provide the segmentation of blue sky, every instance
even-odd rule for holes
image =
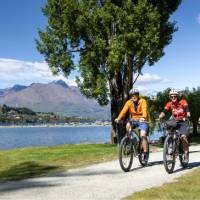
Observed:
[[[35,47],[35,43],[34,38],[38,37],[37,33],[39,28],[43,28],[47,22],[41,11],[41,7],[45,4],[46,0],[1,0],[0,13],[0,42],[1,46],[0,51],[0,88],[10,87],[15,84],[21,84],[28,85],[33,82],[39,82],[44,83],[59,79],[64,79],[69,85],[74,85],[74,78],[77,73],[73,73],[67,80],[61,75],[57,77],[53,77],[50,72],[47,65],[44,61],[43,56],[38,53]],[[167,87],[184,88],[188,85],[190,88],[200,86],[199,76],[200,74],[200,60],[199,56],[200,52],[200,0],[183,0],[181,5],[171,18],[171,19],[176,21],[179,29],[174,35],[172,43],[165,48],[165,56],[161,58],[159,62],[152,67],[146,66],[143,71],[143,76],[141,76],[137,84],[140,89],[148,91],[161,90]]]

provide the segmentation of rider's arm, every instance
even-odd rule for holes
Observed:
[[[127,101],[120,113],[118,117],[119,120],[123,119],[126,115],[126,114],[129,109],[129,102]]]
[[[140,118],[145,118],[143,119],[147,120],[148,111],[147,108],[147,104],[146,100],[143,100],[142,103],[142,117]]]
[[[187,114],[187,118],[188,116],[190,119],[191,116],[188,104],[186,100],[184,99],[183,98],[182,103],[184,108]]]
[[[165,115],[166,113],[164,111],[160,113],[159,118],[160,119],[162,119]]]
[[[171,104],[172,103],[168,102],[165,107],[164,109],[159,116],[159,119],[162,119],[167,113],[168,112],[169,112],[171,108]]]
[[[187,114],[187,118],[188,116],[190,119],[191,116],[190,111],[188,105],[186,106],[184,106],[184,108]]]

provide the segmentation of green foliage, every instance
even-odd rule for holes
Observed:
[[[9,111],[9,107],[8,106],[4,104],[1,108],[1,112],[3,113],[7,113]]]
[[[192,121],[193,125],[193,132],[196,133],[197,133],[197,129],[198,123],[200,116],[200,87],[195,88],[197,89],[194,88],[190,91],[187,87],[185,90],[183,96],[187,99],[189,103],[189,107],[191,112]]]
[[[197,133],[198,120],[199,120],[200,116],[200,87],[195,88],[197,89],[193,88],[194,89],[190,90],[187,88],[186,89],[182,91],[182,98],[184,98],[188,101],[189,107],[191,113],[193,128],[193,132],[196,133]],[[151,107],[154,114],[154,116],[158,116],[161,111],[163,111],[164,107],[169,100],[169,94],[170,88],[168,88],[162,92],[158,92],[154,100],[151,101]],[[171,115],[171,113],[167,113],[169,114],[165,117],[168,119]]]
[[[6,105],[2,105],[4,106],[0,107],[0,124],[6,125],[13,124],[11,125],[29,124],[33,124],[52,123],[69,123],[73,122],[77,123],[86,122],[94,122],[95,120],[96,119],[87,118],[71,117],[67,117],[62,115],[58,115],[53,113],[45,113],[37,112],[37,113],[29,109],[24,107],[20,108],[16,107],[10,107]]]
[[[164,54],[164,47],[172,41],[172,34],[177,30],[174,23],[169,21],[169,17],[177,8],[182,0],[175,0],[171,1],[165,0],[160,1],[150,0],[111,0],[48,0],[43,9],[43,13],[48,19],[48,24],[45,29],[39,31],[39,39],[36,40],[37,48],[41,54],[43,54],[53,73],[63,72],[67,77],[74,68],[75,70],[74,55],[80,55],[79,68],[81,78],[77,78],[77,82],[83,94],[90,98],[96,98],[101,105],[107,104],[114,94],[111,90],[112,87],[118,88],[120,83],[113,85],[112,78],[113,74],[119,73],[123,81],[128,77],[125,71],[127,67],[127,60],[131,59],[132,63],[128,66],[132,69],[130,73],[141,71],[145,63],[152,65],[160,59]],[[131,80],[126,88],[132,87]]]
[[[16,114],[23,114],[32,115],[36,115],[36,113],[30,109],[29,109],[25,107],[20,108],[14,107],[10,107],[4,104],[2,107],[0,106],[1,113],[5,114],[11,112],[15,113]]]
[[[160,92],[157,93],[155,98],[152,102],[152,109],[155,117],[158,118],[159,114],[163,111],[165,106],[170,99],[169,98],[169,94],[170,88],[165,89],[164,91]],[[167,120],[171,115],[171,113],[167,113],[166,118]]]

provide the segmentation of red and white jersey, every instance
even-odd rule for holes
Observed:
[[[165,107],[165,110],[170,111],[171,109],[172,113],[172,114],[175,120],[181,120],[186,117],[187,117],[187,113],[185,108],[189,105],[188,104],[186,100],[184,99],[180,100],[180,101],[176,103],[170,102],[167,103]]]

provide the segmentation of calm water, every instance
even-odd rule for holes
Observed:
[[[0,149],[11,149],[23,147],[46,146],[51,146],[65,144],[91,143],[109,143],[110,139],[111,127],[107,126],[99,126],[97,127],[65,127],[41,128],[0,128]],[[155,139],[159,138],[160,133],[156,131],[150,138]]]

